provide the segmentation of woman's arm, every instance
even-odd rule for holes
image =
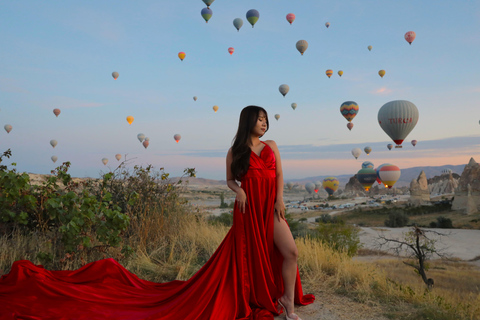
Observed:
[[[280,220],[285,218],[285,207],[283,199],[283,190],[284,188],[283,173],[280,154],[277,146],[274,140],[268,140],[264,142],[267,143],[273,151],[275,155],[276,177],[276,195],[275,210],[277,214],[277,218]]]
[[[240,212],[245,213],[246,197],[245,191],[239,186],[231,170],[232,158],[233,160],[232,152],[231,148],[230,148],[227,154],[226,161],[226,175],[227,185],[230,189],[236,193],[236,201]]]

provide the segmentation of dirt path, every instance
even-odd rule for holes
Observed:
[[[383,315],[384,313],[382,308],[369,306],[369,305],[356,302],[346,297],[333,294],[321,293],[316,295],[316,301],[312,304],[307,306],[297,307],[295,311],[302,320],[373,320],[388,320]],[[284,320],[286,315],[282,315],[274,318],[277,320]]]

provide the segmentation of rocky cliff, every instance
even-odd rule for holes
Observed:
[[[461,211],[466,214],[472,214],[477,213],[480,209],[480,166],[472,157],[469,162],[465,167],[463,172],[459,179],[457,188],[455,189],[455,193],[454,200],[452,204],[452,209]]]
[[[420,205],[426,202],[430,202],[430,192],[428,187],[428,183],[425,172],[422,170],[420,174],[417,179],[413,179],[410,184],[410,196],[409,203],[416,205]]]
[[[345,186],[344,191],[344,193],[353,196],[365,196],[366,192],[358,180],[356,175],[352,176],[354,177],[351,177]]]
[[[455,191],[458,186],[459,178],[460,180],[460,175],[450,172],[445,173],[439,176],[436,176],[427,180],[428,182],[428,187],[431,195],[433,196],[446,194],[451,196]]]

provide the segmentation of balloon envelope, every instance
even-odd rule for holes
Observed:
[[[308,193],[311,194],[313,192],[315,188],[315,184],[310,182],[310,183],[305,184],[305,188]]]
[[[53,148],[55,148],[55,146],[56,146],[58,142],[55,140],[51,140],[50,143]]]
[[[341,113],[347,121],[351,122],[355,117],[357,114],[359,110],[359,107],[357,103],[353,101],[345,101],[340,107],[340,111]]]
[[[185,52],[179,52],[178,54],[178,58],[179,57],[182,62],[186,56]]]
[[[297,107],[297,104],[296,103],[292,103],[291,106],[294,111]]]
[[[247,11],[246,16],[247,19],[252,26],[253,29],[255,23],[258,21],[259,17],[259,13],[258,11],[254,9],[249,9],[251,10]]]
[[[143,143],[142,143],[145,149],[149,146],[149,140],[144,140]]]
[[[361,155],[362,151],[360,148],[353,148],[351,152],[352,154],[355,158],[356,159]]]
[[[234,48],[233,47],[229,47],[228,50],[228,51],[230,54],[231,56],[234,52]]]
[[[364,188],[367,192],[375,182],[377,178],[377,174],[375,170],[372,168],[361,168],[357,173],[357,179]]]
[[[175,134],[174,136],[174,140],[178,143],[180,141],[181,137],[181,135],[179,134]]]
[[[207,5],[207,9],[215,0],[203,0],[203,2]]]
[[[215,106],[214,104],[213,109],[215,113],[218,111],[219,107],[216,105]]]
[[[197,97],[195,95],[193,98],[194,101],[197,101]]]
[[[201,14],[204,19],[206,22],[207,24],[208,22],[208,20],[212,17],[213,11],[207,7],[201,10]]]
[[[411,143],[414,147],[416,146],[417,142],[417,140],[412,140]]]
[[[368,47],[369,52],[370,51],[371,51],[373,47],[370,45]]]
[[[112,72],[112,76],[114,79],[115,80],[119,77],[119,73],[117,72]]]
[[[367,145],[364,149],[365,152],[368,156],[369,154],[372,150],[372,148],[368,146]]]
[[[289,23],[292,24],[295,19],[295,14],[291,13],[287,14],[286,18]]]
[[[379,70],[378,74],[383,78],[383,77],[385,74],[385,70]]]
[[[134,117],[132,116],[127,116],[126,119],[130,126],[133,122],[134,120]]]
[[[387,188],[391,189],[396,182],[397,182],[401,175],[401,170],[396,166],[392,164],[386,163],[381,166],[378,172],[379,177],[382,182],[385,186]]]
[[[393,144],[387,144],[387,148],[390,150],[393,148]]]
[[[52,156],[51,159],[54,164],[58,159],[58,157],[56,156]]]
[[[289,86],[287,84],[283,84],[279,86],[279,90],[281,94],[285,97],[285,96],[289,91]]]
[[[362,168],[372,168],[372,169],[374,168],[374,164],[373,163],[369,161],[366,161],[362,163]]]
[[[330,196],[337,190],[339,186],[339,182],[337,178],[333,177],[328,177],[323,180],[323,187],[325,190],[329,195]]]
[[[350,130],[353,128],[354,124],[350,122],[348,123],[347,124],[347,128]]]
[[[305,52],[308,47],[308,42],[305,40],[299,40],[298,42],[297,40],[296,46],[297,50],[301,53],[302,56],[304,52]]]
[[[326,74],[330,79],[331,75],[333,75],[333,70],[329,69],[327,71],[326,69]]]
[[[401,146],[402,142],[413,129],[418,122],[419,114],[417,107],[411,102],[404,100],[394,100],[396,101],[391,101],[383,105],[378,112],[378,121],[380,126],[395,143],[399,146]]]
[[[53,111],[53,113],[54,113],[57,118],[58,116],[61,112],[61,110],[57,108],[56,107]]]
[[[328,29],[330,25],[330,23],[328,22],[326,22],[325,25]]]
[[[243,20],[240,18],[236,18],[233,20],[233,24],[237,30],[238,32],[240,29],[243,25]]]
[[[102,158],[102,160],[101,160],[104,165],[106,165],[108,162],[108,158]]]
[[[275,116],[274,116],[277,121],[279,120],[280,116],[280,114],[275,114]]]
[[[12,130],[12,126],[10,124],[6,124],[4,127],[5,131],[8,133]]]
[[[343,75],[343,71],[341,70],[340,71],[339,69],[338,74],[340,77]]]
[[[289,190],[291,190],[293,188],[294,184],[292,182],[288,182],[286,185]]]
[[[407,32],[404,36],[406,41],[411,45],[411,43],[415,40],[416,36],[416,33],[414,31],[411,31]]]
[[[115,157],[118,162],[121,158],[122,157],[121,154],[116,154]]]
[[[144,138],[145,140],[145,135],[143,133],[139,133],[137,136],[137,139],[141,142],[143,142]]]

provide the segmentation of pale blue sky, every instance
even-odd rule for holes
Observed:
[[[271,128],[264,138],[276,140],[281,152],[285,179],[319,175],[354,173],[366,159],[378,165],[387,161],[402,168],[425,165],[463,164],[473,156],[480,160],[480,109],[477,104],[480,97],[480,1],[289,1],[217,0],[212,4],[213,16],[207,25],[199,13],[205,6],[201,0],[184,1],[1,1],[0,9],[0,125],[12,124],[12,133],[0,132],[0,152],[11,147],[19,170],[37,173],[47,173],[62,161],[72,161],[71,173],[76,176],[94,176],[116,166],[115,153],[128,154],[135,164],[154,164],[177,176],[187,167],[196,167],[198,177],[221,179],[225,177],[225,156],[236,130],[240,109],[249,104],[261,105],[269,112]],[[390,140],[377,123],[377,112],[384,103],[399,99],[411,101],[419,108],[420,121],[407,138],[403,150],[387,150],[386,145]],[[347,122],[339,112],[340,104],[353,99],[361,107],[351,132],[346,127]],[[353,147],[373,147],[370,156],[363,155],[356,161],[350,152]],[[260,12],[260,18],[253,29],[244,16],[252,7]],[[302,57],[294,46],[300,39],[308,40],[309,47]],[[141,132],[151,139],[146,151],[135,136]],[[404,33],[411,30],[417,33],[416,39],[411,46],[404,39]],[[285,99],[277,90],[283,82],[291,87]],[[245,21],[238,33],[232,23],[238,16]],[[284,17],[292,11],[297,17],[291,26]],[[53,107],[63,111],[58,119],[52,114]],[[129,114],[136,118],[130,127],[125,119]],[[177,132],[183,136],[178,145],[172,137]],[[329,79],[325,74],[325,69],[334,69],[334,75]],[[183,62],[176,56],[181,50],[187,53]],[[111,160],[106,168],[100,161],[105,156]],[[415,149],[408,143],[412,138],[419,140]],[[49,143],[52,138],[59,142],[54,150]],[[121,75],[115,82],[111,76],[114,70]],[[387,70],[383,79],[377,73],[379,69]],[[227,47],[235,47],[235,53],[230,57]],[[49,159],[56,154],[59,159],[55,165]],[[295,111],[289,106],[293,101],[299,105]],[[341,78],[335,73],[340,69],[345,72]],[[279,122],[272,117],[277,113],[281,115]],[[212,109],[213,105],[220,106],[216,114]]]

